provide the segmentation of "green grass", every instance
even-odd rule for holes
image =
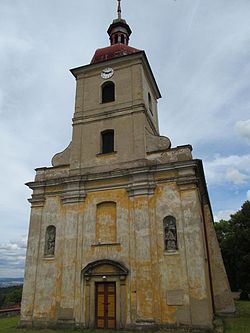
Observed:
[[[237,314],[233,317],[223,317],[223,320],[225,329],[225,333],[250,333],[250,302],[245,301],[236,301]],[[30,330],[16,328],[20,317],[11,317],[9,318],[0,318],[0,333],[21,333],[25,332],[32,333],[55,333],[55,330],[40,330],[28,329]],[[99,331],[93,330],[86,330],[83,332],[94,333],[107,333],[110,331],[98,330]],[[78,331],[64,330],[59,330],[56,332],[63,333],[75,333]],[[175,331],[174,333],[179,333]]]
[[[4,318],[0,318],[0,333],[22,333],[26,332],[31,333],[57,333],[55,332],[62,333],[75,333],[79,332],[90,333],[113,333],[116,331],[112,330],[96,330],[92,329],[82,330],[65,330],[61,329],[56,330],[44,329],[17,329],[17,326],[20,318],[21,317],[18,316],[14,317]],[[124,333],[138,333],[143,331],[135,331],[137,332],[129,331],[121,331]],[[151,332],[152,331],[147,331],[147,333],[156,333],[155,331]],[[183,333],[183,331],[181,332],[174,331],[173,333]],[[167,331],[167,333],[172,333],[169,331]]]
[[[0,319],[0,333],[21,333],[25,332],[32,333],[54,333],[57,331],[48,329],[44,330],[26,329],[17,329],[17,325],[19,321],[20,317],[18,315],[17,317],[1,318]],[[78,331],[63,330],[58,331],[61,333],[75,333]]]
[[[225,331],[225,333],[250,333],[250,302],[248,301],[236,301],[236,305],[237,313],[234,317],[224,317],[223,320]]]

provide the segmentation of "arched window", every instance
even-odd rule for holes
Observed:
[[[101,132],[101,143],[102,145],[101,150],[102,154],[104,154],[114,152],[114,130],[110,129],[108,130],[104,130],[106,131]]]
[[[102,86],[102,103],[104,103],[111,102],[115,100],[115,84],[113,82],[109,81],[110,82],[105,82]]]
[[[51,225],[47,227],[45,237],[45,248],[44,252],[45,256],[54,256],[55,252],[55,248],[56,232],[56,227],[52,225]]]
[[[148,93],[148,101],[149,109],[152,115],[153,115],[152,106],[152,99],[150,93]]]
[[[124,44],[125,44],[125,40],[124,35],[121,35],[121,43]]]
[[[178,249],[177,244],[177,238],[176,219],[172,216],[166,216],[163,221],[164,233],[164,237],[165,251],[174,251]]]
[[[116,217],[116,203],[111,201],[112,202],[102,202],[97,205],[96,216],[96,242],[99,243],[107,243],[116,242],[117,238]]]

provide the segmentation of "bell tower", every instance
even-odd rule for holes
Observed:
[[[157,101],[161,95],[144,51],[128,46],[132,31],[121,15],[121,1],[118,1],[118,16],[109,27],[110,45],[96,50],[90,64],[72,69],[71,72],[76,80],[76,92],[72,140],[67,148],[53,157],[51,167],[36,168],[35,180],[26,184],[33,191],[30,199],[31,209],[20,327],[65,327],[111,329],[179,328],[212,330],[214,313],[229,313],[235,310],[213,224],[213,217],[201,160],[192,159],[192,146],[186,145],[171,148],[170,139],[159,135]]]
[[[152,143],[156,146],[160,144],[161,148],[168,149],[170,145],[169,138],[159,137],[157,101],[161,96],[148,61],[145,52],[129,46],[129,39],[132,32],[126,21],[121,18],[121,8],[120,1],[118,1],[118,18],[114,20],[107,30],[110,37],[110,46],[101,49],[97,49],[89,65],[76,68],[71,70],[77,82],[75,111],[73,121],[73,133],[71,145],[62,153],[55,156],[52,161],[53,166],[69,164],[72,171],[77,169],[105,167],[105,170],[116,168],[122,163],[145,160],[148,152],[152,149]]]
[[[118,18],[114,20],[113,21],[108,30],[108,33],[110,37],[110,44],[112,45],[121,43],[122,44],[128,45],[129,43],[129,38],[132,32],[129,26],[126,22],[126,21],[121,18],[121,0],[118,0],[118,8],[117,12],[118,14]]]

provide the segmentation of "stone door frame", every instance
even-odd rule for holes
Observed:
[[[126,325],[126,312],[127,304],[126,279],[129,272],[127,268],[123,264],[119,262],[107,259],[103,259],[105,260],[100,260],[89,263],[82,271],[83,291],[83,316],[84,326],[87,328],[95,328],[95,287],[96,283],[105,282],[111,282],[115,283],[116,289],[116,329],[124,328]],[[107,268],[110,267],[110,270]]]

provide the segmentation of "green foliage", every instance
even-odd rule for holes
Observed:
[[[243,290],[242,292],[241,290],[240,297],[239,299],[242,300],[247,300],[248,301],[249,300],[249,296],[247,291],[245,290]]]
[[[17,304],[18,304],[21,302],[22,292],[22,286],[14,286],[10,287],[6,287],[0,288],[0,308],[2,308]]]
[[[236,291],[241,289],[250,292],[250,202],[246,201],[238,212],[232,215],[229,221],[222,220],[218,223],[215,223],[215,228],[220,245],[225,266],[228,276],[230,284],[232,290]]]
[[[1,295],[0,293],[0,308],[4,306],[5,302],[6,295],[5,297],[5,295]]]

